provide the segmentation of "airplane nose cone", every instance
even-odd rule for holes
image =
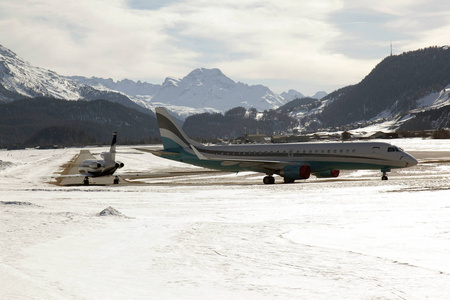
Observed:
[[[413,157],[414,156],[408,155],[406,161],[407,167],[411,167],[417,165],[418,163],[418,161]]]

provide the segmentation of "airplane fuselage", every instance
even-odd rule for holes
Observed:
[[[106,176],[113,175],[116,170],[118,169],[119,165],[115,162],[114,161],[96,160],[88,159],[90,160],[84,160],[80,165],[78,169],[79,173],[84,176],[95,177]]]
[[[82,161],[79,166],[78,170],[80,174],[86,177],[92,177],[109,176],[113,175],[118,168],[122,168],[124,165],[123,163],[115,161],[115,150],[116,134],[113,138],[112,148],[109,152],[105,152],[101,153],[102,159],[98,160],[99,159],[87,159]]]
[[[267,169],[256,166],[251,161],[283,161],[293,165],[307,163],[311,169],[311,173],[317,173],[329,170],[370,169],[390,170],[396,168],[403,168],[417,164],[416,160],[410,155],[399,148],[387,143],[363,142],[353,143],[306,143],[284,144],[240,145],[212,146],[204,146],[195,148],[201,153],[215,160],[200,160],[191,148],[184,147],[183,151],[175,150],[176,155],[160,155],[163,157],[174,160],[181,161],[199,166],[227,171],[241,171],[245,170],[254,171],[258,169],[264,173]],[[240,159],[245,159],[245,162],[239,162]],[[164,151],[170,152],[170,148]]]

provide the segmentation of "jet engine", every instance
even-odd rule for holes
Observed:
[[[340,172],[340,170],[326,170],[328,171],[323,171],[318,173],[314,173],[314,175],[318,178],[328,178],[333,177],[335,178],[339,176]]]
[[[97,169],[102,167],[102,164],[98,162],[93,162],[89,163],[89,168],[93,169]]]
[[[286,181],[287,180],[307,179],[310,177],[311,171],[310,166],[308,165],[300,165],[302,166],[296,165],[289,165],[291,166],[286,166],[280,173],[280,175],[284,177]]]
[[[115,164],[116,168],[120,168],[124,167],[124,163],[123,163],[119,161],[117,163],[116,161],[116,166]]]

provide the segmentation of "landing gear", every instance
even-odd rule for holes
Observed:
[[[388,180],[388,178],[386,174],[386,172],[383,172],[382,178],[380,179],[384,180]]]
[[[83,181],[84,186],[85,185],[89,185],[89,177],[85,177]]]
[[[275,182],[275,180],[273,176],[269,175],[267,177],[266,175],[263,179],[263,183],[266,184],[274,184]]]
[[[116,176],[113,181],[113,184],[119,184],[119,180],[118,176]]]
[[[295,179],[291,179],[284,177],[284,183],[288,183],[286,184],[290,183],[294,183],[295,181]]]

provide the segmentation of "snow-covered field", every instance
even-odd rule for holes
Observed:
[[[341,177],[331,180],[314,178],[293,184],[262,185],[262,174],[244,173],[235,174],[217,173],[142,180],[136,183],[113,186],[56,186],[51,176],[78,153],[78,149],[0,151],[0,299],[302,299],[448,299],[450,295],[450,160],[443,151],[450,151],[450,141],[412,139],[392,141],[397,145],[420,156],[421,164],[409,169],[393,171],[387,181],[380,181],[381,173],[376,171],[341,172]],[[119,147],[118,159],[125,163],[124,171],[135,172],[199,171],[203,169],[169,161],[126,147]],[[99,216],[100,212],[110,206],[124,215]],[[94,148],[90,152],[97,153],[104,149]]]

